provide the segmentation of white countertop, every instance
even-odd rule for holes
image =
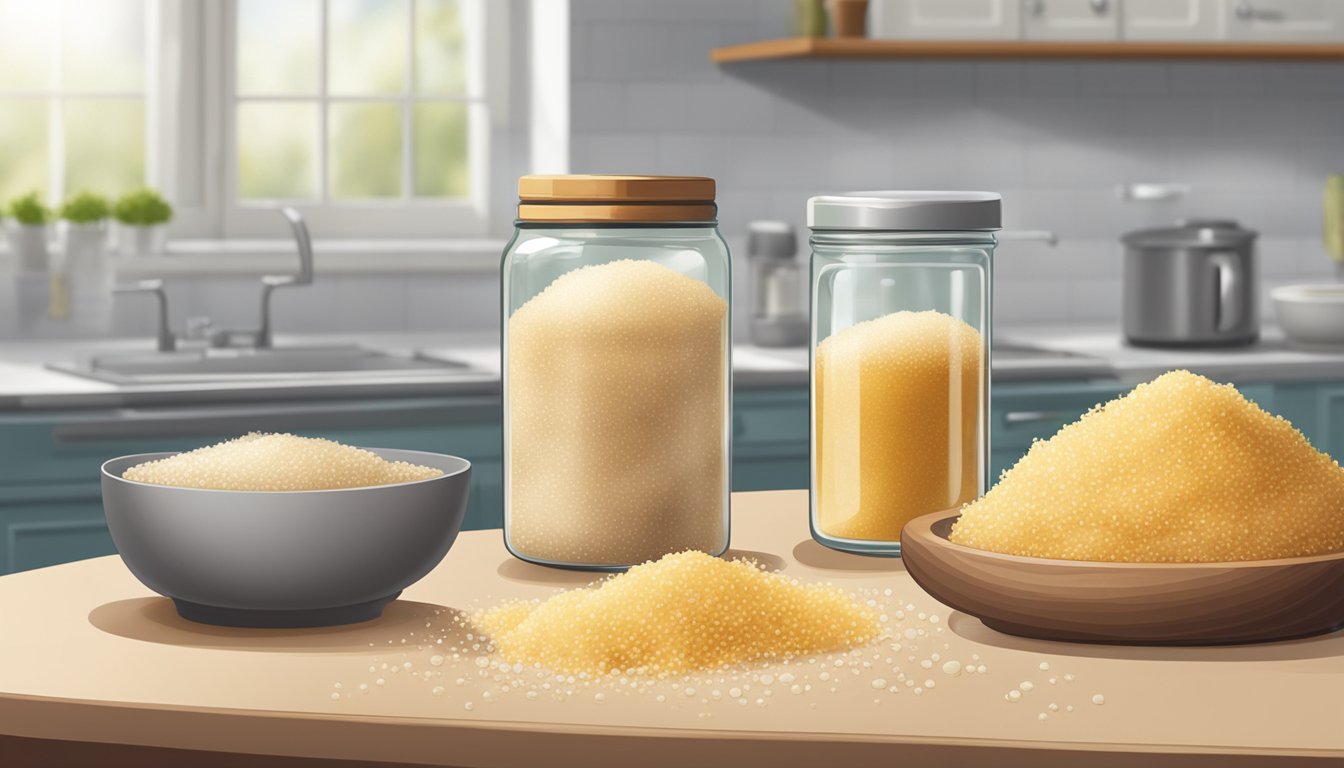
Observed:
[[[1003,329],[997,336],[997,340],[1099,358],[1106,361],[1115,378],[1126,384],[1135,384],[1149,380],[1170,370],[1184,368],[1221,382],[1246,383],[1315,380],[1344,380],[1344,352],[1310,352],[1293,349],[1286,344],[1282,333],[1277,327],[1264,326],[1258,343],[1239,347],[1177,349],[1134,347],[1125,343],[1117,329],[1107,326],[1026,326]]]
[[[173,402],[179,403],[297,398],[311,396],[436,396],[498,393],[499,355],[496,336],[488,333],[431,334],[280,336],[276,346],[356,343],[387,350],[416,351],[423,355],[457,360],[468,364],[473,370],[417,380],[346,379],[338,383],[318,380],[287,382],[225,382],[123,386],[47,369],[45,363],[87,359],[90,355],[151,351],[154,343],[147,339],[0,343],[0,409],[115,407]],[[1344,353],[1305,352],[1288,348],[1277,328],[1265,327],[1261,342],[1246,347],[1190,349],[1151,349],[1128,346],[1112,326],[1018,326],[999,329],[996,342],[1091,357],[1099,362],[1087,376],[1132,384],[1151,379],[1171,369],[1185,368],[1223,382],[1250,383],[1301,380],[1344,380]],[[808,362],[806,348],[778,349],[739,345],[734,348],[734,382],[739,387],[803,386],[807,381]],[[994,369],[1003,384],[1059,379],[1059,361],[1013,358],[995,358]]]

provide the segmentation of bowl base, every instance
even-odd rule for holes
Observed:
[[[355,605],[318,609],[266,610],[240,609],[205,605],[173,598],[178,614],[189,621],[220,626],[255,628],[307,628],[353,624],[372,620],[380,617],[386,605],[401,595],[399,591],[391,595]]]

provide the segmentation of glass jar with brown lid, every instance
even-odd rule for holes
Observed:
[[[730,483],[731,334],[729,250],[717,229],[714,180],[700,177],[566,175],[522,177],[516,232],[505,252],[502,269],[505,542],[510,552],[521,559],[552,566],[618,570],[677,551],[698,550],[717,555],[727,550]]]

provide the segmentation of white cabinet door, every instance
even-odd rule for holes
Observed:
[[[870,0],[869,33],[871,37],[886,39],[948,40],[1008,40],[1021,38],[1020,0]]]
[[[1344,41],[1344,3],[1339,0],[1223,0],[1223,20],[1227,39],[1243,41],[1286,42],[1333,42]]]
[[[1023,20],[1024,38],[1031,40],[1115,40],[1119,38],[1119,10],[1120,0],[1024,0],[1024,16]]]
[[[1124,0],[1121,23],[1123,39],[1141,41],[1212,41],[1222,38],[1221,9],[1219,0]]]

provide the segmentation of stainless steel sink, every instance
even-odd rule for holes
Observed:
[[[328,346],[252,349],[207,349],[100,356],[83,363],[52,364],[50,368],[120,385],[241,381],[285,381],[303,379],[410,377],[438,378],[455,372],[466,373],[472,370],[466,364],[448,359],[423,357],[417,354],[398,354],[356,346]]]

